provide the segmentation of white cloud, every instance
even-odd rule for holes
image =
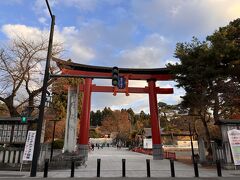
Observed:
[[[104,4],[109,4],[110,6],[114,6],[119,4],[123,1],[121,0],[100,0],[102,1],[96,0],[58,0],[51,0],[50,2],[49,0],[50,6],[51,7],[58,6],[62,5],[70,7],[75,7],[82,11],[88,11],[93,12],[97,8]],[[48,13],[48,12],[45,1],[43,0],[36,0],[35,4],[34,5],[34,9],[38,14],[42,14],[43,11],[46,16]],[[13,1],[23,1],[21,0],[10,0]]]
[[[38,21],[42,24],[46,25],[47,23],[46,22],[46,18],[42,17],[41,17],[37,19],[39,20]]]
[[[159,61],[159,57],[161,57],[161,51],[158,49],[154,47],[144,47],[140,46],[132,50],[126,50],[121,53],[121,60],[119,60],[119,65],[120,63],[122,67],[143,68],[152,67],[156,65],[156,61],[157,63]]]
[[[88,1],[84,0],[66,0],[68,1],[64,1],[64,4],[68,6],[74,6],[80,9],[80,10],[87,11],[94,11],[94,10],[97,6],[97,0],[86,0]]]
[[[161,31],[165,31],[165,34],[171,34],[171,36],[176,36],[181,37],[182,35],[187,36],[195,36],[212,33],[216,29],[220,26],[224,26],[231,20],[238,18],[240,15],[240,0],[231,0],[231,4],[228,0],[200,0],[179,0],[175,1],[163,0],[153,0],[149,1],[141,0],[132,0],[132,6],[135,19],[149,29],[158,31],[159,28]]]
[[[72,59],[79,61],[82,61],[83,64],[83,61],[87,61],[93,59],[95,56],[93,50],[91,48],[85,47],[79,43],[71,43],[73,44],[69,45],[70,47],[69,51],[71,51],[74,55]]]
[[[166,49],[165,48],[164,46],[170,42],[165,38],[167,37],[161,36],[161,35],[157,33],[153,33],[153,34],[148,35],[145,39],[143,43],[146,46],[153,46],[157,47]]]
[[[64,27],[62,31],[59,32],[59,36],[64,39],[63,40],[67,54],[66,52],[67,59],[69,58],[76,62],[87,63],[92,59],[95,57],[95,53],[93,49],[84,42],[80,37],[79,31],[73,26],[71,27]]]
[[[129,96],[127,96],[123,93],[118,93],[117,96],[113,96],[113,93],[93,93],[91,100],[92,102],[92,110],[95,111],[99,109],[103,109],[105,107],[109,107],[112,109],[119,109],[123,108],[126,109],[131,108],[133,109],[135,113],[139,113],[142,109],[143,110],[148,113],[149,113],[150,109],[149,108],[149,98],[148,94],[138,94],[132,93],[131,92]],[[180,96],[184,95],[184,91],[181,89],[179,90],[173,94],[158,94],[157,97],[158,98],[158,102],[161,101],[166,103],[173,104],[180,103],[181,99]],[[143,87],[148,86],[146,81],[141,81],[131,80],[129,83],[129,87]],[[157,82],[156,85],[157,87],[168,88],[174,88],[175,83],[170,81],[166,81],[168,82]],[[100,85],[110,85],[111,80],[94,80],[93,84]]]
[[[78,37],[79,36],[78,31],[75,27],[64,27],[61,31],[57,26],[56,29],[54,33],[54,41],[63,43],[64,47],[67,58],[70,58],[74,60],[78,60],[80,59],[82,63],[86,63],[88,62],[95,57],[94,51],[89,47],[84,44]],[[36,41],[40,40],[40,38],[44,36],[48,39],[49,30],[47,29],[41,29],[24,25],[16,24],[9,24],[2,26],[2,30],[9,39],[11,39],[17,36],[22,36],[22,37]]]
[[[118,63],[119,64],[124,67],[141,68],[155,68],[164,67],[165,63],[165,62],[163,58],[167,51],[168,42],[165,37],[158,35],[160,34],[153,33],[155,34],[151,34],[145,38],[143,42],[138,46],[134,48],[130,49],[124,50],[119,54],[119,58]]]
[[[96,111],[94,110],[102,109],[105,107],[109,107],[112,109],[117,109],[126,108],[124,109],[130,108],[135,109],[133,110],[137,111],[140,109],[135,105],[136,101],[140,101],[147,95],[141,94],[130,94],[130,96],[126,96],[125,94],[120,93],[115,96],[114,97],[112,93],[100,93],[102,94],[93,93],[92,98],[92,110]]]
[[[81,10],[82,11],[93,11],[97,9],[95,8],[97,8],[104,4],[109,4],[107,5],[114,6],[119,4],[123,1],[121,0],[100,0],[102,1],[96,0],[71,0],[63,1],[63,2],[59,0],[56,0],[56,2],[60,3],[60,2],[65,4],[67,6],[72,6],[77,8]]]
[[[142,100],[146,98],[146,94],[138,94],[130,93],[129,97],[128,95],[127,97],[125,93],[117,93],[116,97],[115,95],[114,97],[112,92],[110,93],[93,93],[92,98],[92,110],[96,111],[94,110],[102,109],[105,107],[109,107],[112,109],[119,109],[124,108],[126,109],[131,108],[135,110],[136,112],[140,111],[139,109],[139,105],[142,104]],[[133,80],[129,81],[129,87],[143,87],[147,86],[147,85],[146,81],[131,81]],[[100,85],[111,86],[111,80],[107,79],[109,80],[95,80],[94,79],[93,84]],[[140,104],[138,103],[141,102]]]
[[[76,62],[87,63],[96,57],[96,53],[94,49],[90,48],[94,45],[93,39],[97,40],[97,36],[101,39],[104,34],[99,33],[97,28],[89,32],[92,35],[88,35],[86,31],[79,30],[72,26],[73,27],[64,27],[61,31],[57,26],[54,33],[54,40],[59,42],[63,42],[66,50],[66,54],[67,58],[71,58]],[[161,62],[160,59],[166,51],[164,46],[166,42],[165,38],[157,34],[154,34],[147,36],[140,46],[132,49],[125,50],[118,55],[119,60],[118,64],[122,67],[137,67],[139,68],[156,67],[156,65],[164,65],[164,62]],[[8,38],[13,38],[18,35],[36,40],[44,34],[47,38],[49,30],[47,29],[41,29],[34,27],[30,27],[25,25],[15,24],[7,24],[2,27],[2,31],[6,34]]]
[[[173,94],[158,94],[158,101],[160,101],[164,102],[168,104],[177,104],[181,102],[182,100],[180,96],[184,96],[185,92],[184,89],[180,88],[177,88],[176,85],[177,83],[173,81],[159,81],[156,83],[156,87],[157,86],[161,88],[173,88]]]
[[[34,40],[40,40],[38,39],[44,35],[46,35],[47,31],[45,30],[41,30],[35,27],[29,27],[25,25],[19,24],[5,24],[7,25],[3,25],[2,28],[3,33],[10,39],[16,38],[16,36],[21,36],[25,38],[30,38]]]
[[[36,0],[33,7],[34,12],[38,14],[43,15],[47,17],[49,17],[49,12],[47,8],[46,2],[43,0]],[[52,7],[53,4],[53,1],[48,1]]]
[[[22,0],[9,0],[5,1],[1,1],[0,4],[4,3],[2,4],[8,4],[12,5],[16,4],[20,4],[24,1]]]
[[[146,81],[142,80],[130,80],[129,83],[129,87],[144,87],[148,85]]]
[[[174,89],[174,93],[172,94],[159,94],[158,97],[158,103],[159,101],[164,102],[168,104],[178,104],[182,101],[181,96],[183,96],[185,93],[186,92],[182,89],[178,89],[173,87]]]

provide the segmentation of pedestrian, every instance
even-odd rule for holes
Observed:
[[[91,149],[91,144],[92,143],[88,142],[88,149],[89,153]]]

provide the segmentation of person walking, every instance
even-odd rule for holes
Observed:
[[[91,150],[94,151],[94,143],[92,143],[91,146]]]

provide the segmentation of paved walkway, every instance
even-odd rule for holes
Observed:
[[[122,176],[122,159],[126,159],[126,178],[143,177],[141,178],[147,177],[146,164],[146,159],[150,159],[151,177],[164,177],[163,180],[171,176],[170,171],[170,167],[169,160],[152,160],[152,156],[142,154],[129,151],[126,149],[119,149],[111,147],[106,147],[102,149],[95,148],[95,150],[89,153],[89,157],[87,163],[87,167],[80,167],[75,170],[75,178],[84,178],[84,177],[88,178],[97,176],[97,159],[101,159],[101,177],[109,177],[108,179],[115,179]],[[192,166],[184,164],[179,162],[175,162],[175,173],[176,177],[183,179],[189,177],[194,177],[194,171]],[[70,169],[66,170],[52,170],[48,172],[48,177],[56,179],[59,178],[66,178],[70,177]],[[0,177],[10,177],[14,178],[21,177],[29,177],[30,172],[14,172],[0,171]],[[207,169],[199,167],[199,176],[202,177],[217,177],[216,169]],[[227,177],[238,178],[240,177],[240,170],[232,171],[222,170],[223,177]],[[43,172],[38,172],[37,175],[39,177],[43,177]],[[215,179],[220,179],[218,178],[212,178]],[[224,179],[230,179],[226,178]]]
[[[104,147],[103,149],[99,149],[95,148],[95,150],[89,153],[89,157],[87,163],[87,167],[80,167],[75,170],[75,177],[97,177],[97,159],[101,159],[101,172],[100,177],[122,177],[122,159],[126,159],[126,177],[147,177],[146,164],[146,159],[150,159],[151,177],[169,177],[171,176],[169,160],[163,159],[165,160],[152,160],[152,156],[129,151],[126,149],[119,149],[111,147]],[[184,164],[179,162],[175,162],[175,173],[176,177],[194,177],[194,173],[193,166]],[[199,167],[199,177],[217,177],[216,169],[207,169]],[[48,177],[70,177],[70,170],[57,170],[49,171]],[[233,177],[240,176],[240,170],[234,171],[230,171],[222,170],[223,177]]]

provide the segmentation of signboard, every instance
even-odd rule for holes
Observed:
[[[180,148],[191,148],[191,141],[177,141],[177,146]],[[193,143],[193,148],[198,148],[198,142],[196,141],[192,141]]]
[[[34,146],[36,134],[36,131],[28,131],[28,133],[25,145],[23,156],[23,161],[32,161],[33,155]]]
[[[120,76],[118,80],[118,88],[120,89],[124,89],[126,85],[126,82],[124,81],[126,81],[124,77],[122,76]]]
[[[227,132],[228,134],[229,141],[232,153],[233,161],[234,161],[234,165],[240,165],[240,130],[235,129],[231,129],[233,130],[230,130]]]
[[[152,149],[152,139],[143,139],[143,145],[144,149]]]
[[[29,125],[17,124],[0,124],[0,143],[5,144],[13,143],[17,144],[21,144],[25,143],[27,134],[27,126]]]

